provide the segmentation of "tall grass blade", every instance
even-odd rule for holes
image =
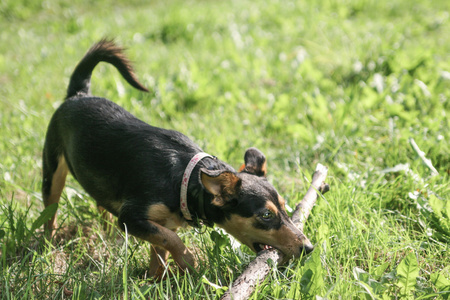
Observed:
[[[38,218],[34,221],[31,228],[31,232],[33,232],[37,229],[45,224],[56,212],[58,208],[58,203],[54,203],[45,208],[40,214]]]

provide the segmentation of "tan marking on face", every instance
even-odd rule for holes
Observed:
[[[255,252],[253,244],[256,243],[271,246],[281,251],[286,255],[288,260],[291,256],[299,257],[300,255],[302,246],[310,243],[308,239],[297,229],[284,224],[278,229],[265,230],[254,227],[255,222],[258,222],[256,217],[245,218],[237,215],[232,215],[230,219],[225,221],[223,224],[217,224],[221,227],[225,229],[228,233],[232,235],[242,243],[246,245]]]
[[[255,220],[255,217],[247,218],[242,217],[237,215],[232,215],[230,219],[225,221],[223,224],[217,224],[218,226],[223,228],[230,234],[240,241],[242,243],[246,245],[254,251],[251,240],[252,240],[254,226],[252,225]]]
[[[273,244],[272,246],[281,250],[285,253],[289,253],[292,256],[296,256],[300,255],[300,249],[304,243],[309,243],[304,235],[299,231],[294,233],[288,226],[284,225],[275,233],[274,239],[275,238],[277,244]]]
[[[278,209],[272,201],[267,201],[266,204],[266,208],[273,212],[276,216],[278,213]]]
[[[284,198],[282,196],[278,195],[278,200],[282,209],[286,210],[285,208],[285,204],[286,202]]]
[[[157,203],[159,204],[154,204],[149,206],[147,214],[150,220],[163,226],[174,231],[185,224],[184,220],[177,214],[171,212],[167,206],[161,203]]]

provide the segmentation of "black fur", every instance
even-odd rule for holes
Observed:
[[[159,128],[146,124],[116,104],[106,99],[92,96],[90,92],[90,80],[93,69],[101,60],[114,65],[131,85],[143,91],[148,91],[136,79],[129,62],[122,53],[122,49],[110,41],[102,40],[91,48],[76,68],[71,78],[65,101],[55,112],[50,122],[44,147],[43,160],[43,191],[44,201],[48,198],[51,191],[52,179],[58,166],[58,159],[64,157],[70,172],[87,192],[103,207],[116,216],[122,229],[126,226],[128,232],[139,237],[159,233],[158,227],[148,220],[148,209],[153,204],[162,203],[181,218],[180,205],[180,192],[182,176],[191,158],[202,149],[184,135],[176,131]],[[199,198],[204,197],[205,222],[223,224],[235,214],[247,219],[255,217],[256,223],[252,227],[267,230],[280,229],[288,220],[286,213],[278,200],[278,193],[265,178],[265,157],[258,149],[250,148],[245,156],[246,168],[238,174],[231,166],[218,159],[208,157],[201,160],[192,172],[188,189],[188,208],[195,218],[198,212],[203,210],[199,206]],[[266,205],[268,201],[272,202],[280,213],[269,222],[261,221],[260,214],[267,210]],[[215,193],[202,180],[219,181],[220,191]],[[305,238],[309,245],[299,245],[311,251],[310,242]],[[300,236],[298,229],[294,236]],[[231,178],[229,182],[221,178]]]

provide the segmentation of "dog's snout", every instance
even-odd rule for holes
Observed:
[[[301,251],[303,254],[307,254],[311,253],[314,249],[314,247],[311,243],[307,243],[302,246],[301,247]]]
[[[314,247],[310,240],[308,239],[302,231],[293,224],[291,220],[288,221],[290,221],[287,226],[295,236],[295,246],[291,249],[295,251],[295,252],[294,256],[297,257],[304,256],[310,253],[314,250]]]

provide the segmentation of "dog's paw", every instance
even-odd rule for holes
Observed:
[[[157,269],[156,270],[153,274],[149,272],[148,274],[151,278],[151,282],[156,283],[160,282],[169,278],[176,278],[185,274],[189,269],[185,270],[183,270],[178,267],[169,265],[165,267],[161,266]]]
[[[154,270],[149,270],[148,276],[152,278],[151,279],[152,282],[159,282],[166,278],[167,273],[165,267],[160,265],[159,267]]]
[[[174,256],[174,259],[179,268],[182,273],[188,272],[191,270],[195,270],[197,267],[197,262],[195,259],[193,254],[186,248],[186,251],[181,256],[176,258]]]

